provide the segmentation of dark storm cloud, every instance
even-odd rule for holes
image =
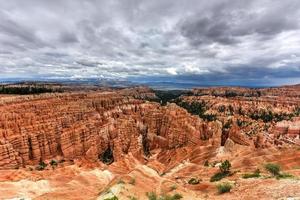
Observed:
[[[95,67],[99,65],[103,65],[103,63],[97,62],[92,62],[88,60],[80,60],[75,62],[77,63],[77,64],[88,67]]]
[[[225,80],[227,77],[238,78],[254,79],[257,80],[265,78],[285,78],[296,77],[300,77],[300,66],[281,67],[275,68],[277,69],[259,67],[253,66],[246,66],[240,67],[234,66],[236,67],[227,67],[226,70],[227,71],[223,74],[222,74]]]
[[[291,0],[292,1],[283,1],[278,6],[278,1],[274,1],[275,6],[271,4],[267,4],[268,7],[260,7],[260,4],[250,4],[245,2],[245,4],[241,6],[241,2],[233,1],[230,3],[217,6],[205,15],[201,13],[197,13],[181,22],[180,27],[182,35],[189,39],[193,45],[197,45],[213,43],[218,43],[228,45],[234,44],[239,42],[243,42],[242,36],[255,35],[264,39],[269,39],[282,32],[292,30],[297,30],[299,27],[299,2]],[[284,10],[286,14],[280,13]],[[264,9],[266,10],[259,11],[259,9]]]
[[[1,16],[5,18],[2,18],[1,22],[0,27],[2,34],[4,34],[10,36],[10,35],[30,43],[34,43],[38,41],[38,39],[36,38],[34,33],[30,31],[27,27],[21,25],[9,19],[6,19],[4,15]]]
[[[146,83],[157,83],[156,85],[162,84],[166,82],[173,82],[181,84],[186,84],[190,87],[204,86],[223,85],[227,85],[240,86],[238,85],[247,86],[268,86],[277,85],[279,81],[279,83],[284,84],[289,83],[285,81],[287,80],[299,81],[300,73],[300,67],[289,67],[291,68],[282,67],[275,69],[262,68],[260,67],[247,66],[240,67],[227,67],[225,72],[218,72],[214,70],[204,74],[181,75],[175,76],[169,76],[151,77],[144,79]]]
[[[62,43],[74,43],[78,42],[78,39],[76,35],[72,33],[68,32],[62,32],[60,36],[60,39]]]
[[[44,55],[51,57],[65,57],[69,55],[67,54],[55,52],[45,52]]]
[[[11,0],[2,2],[0,6],[0,62],[1,78],[19,77],[72,78],[88,78],[93,77],[110,78],[147,79],[168,79],[176,81],[190,81],[211,83],[217,80],[227,83],[234,81],[238,83],[248,83],[264,79],[268,82],[283,78],[287,82],[299,77],[300,55],[300,30],[299,25],[300,13],[300,2],[296,0],[255,0],[251,1],[243,0],[188,0],[124,0],[99,1],[93,0],[54,0],[50,1],[42,0],[29,0],[25,1]]]
[[[12,52],[6,51],[0,51],[0,54],[12,54]]]
[[[184,22],[181,28],[182,35],[188,38],[193,45],[197,45],[214,43],[215,42],[223,44],[233,44],[237,42],[237,40],[233,35],[231,32],[231,28],[227,21],[221,21],[217,22],[211,18],[204,18],[191,23],[190,21]]]

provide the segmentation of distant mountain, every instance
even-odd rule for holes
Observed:
[[[123,80],[102,79],[90,78],[88,79],[40,79],[36,80],[28,79],[22,79],[18,80],[14,79],[8,79],[2,80],[1,79],[0,84],[38,84],[55,84],[74,85],[88,85],[92,86],[109,87],[127,87],[139,85],[129,81]]]

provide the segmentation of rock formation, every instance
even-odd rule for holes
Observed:
[[[183,109],[173,104],[163,107],[156,103],[146,103],[141,100],[137,100],[131,97],[112,92],[96,93],[93,92],[89,93],[66,93],[57,95],[55,94],[48,96],[38,96],[21,103],[8,103],[0,106],[0,168],[14,168],[24,166],[27,164],[36,164],[41,160],[49,159],[58,156],[64,157],[66,159],[72,159],[80,157],[85,157],[95,160],[100,159],[104,156],[105,151],[112,151],[113,158],[117,161],[125,154],[131,153],[137,156],[150,154],[152,149],[170,149],[185,146],[190,144],[195,145],[202,141],[210,139],[217,130],[217,126],[209,126],[200,119],[194,116],[192,116]]]
[[[63,93],[48,93],[37,95],[0,95],[0,199],[105,199],[116,195],[120,199],[137,199],[146,200],[146,192],[154,192],[158,194],[174,194],[179,193],[186,199],[273,199],[300,196],[299,189],[300,180],[295,179],[277,180],[273,178],[264,178],[242,179],[243,174],[252,172],[259,168],[264,177],[271,176],[264,168],[265,162],[279,163],[283,170],[300,177],[299,108],[299,86],[288,86],[280,88],[257,89],[237,88],[220,88],[196,89],[163,106],[156,102],[158,98],[153,91],[147,88],[139,87],[120,89],[100,88],[85,88],[86,91],[69,88]],[[223,179],[234,186],[232,192],[222,195],[217,195],[215,183],[209,180],[218,171],[223,160],[229,160],[232,165],[232,173]],[[197,102],[201,104],[202,113],[184,107],[182,102],[190,104]],[[199,184],[193,185],[188,183],[193,178],[199,180]]]

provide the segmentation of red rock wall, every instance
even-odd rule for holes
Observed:
[[[93,92],[89,93],[79,93],[42,95],[29,98],[25,100],[20,96],[21,100],[15,96],[13,100],[4,102],[0,107],[0,168],[11,168],[23,166],[27,164],[37,164],[40,160],[52,158],[56,156],[61,156],[67,159],[72,159],[84,156],[95,161],[109,147],[112,149],[115,160],[121,159],[123,155],[130,152],[137,156],[144,156],[144,145],[146,144],[150,151],[156,148],[164,148],[169,149],[189,145],[193,145],[197,144],[203,140],[209,142],[208,138],[212,138],[214,133],[218,133],[220,128],[217,124],[209,126],[197,117],[192,116],[182,109],[173,104],[163,107],[155,103],[148,103],[141,100],[137,100],[123,94],[111,92],[104,92],[102,93]]]

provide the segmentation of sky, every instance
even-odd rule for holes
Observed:
[[[300,83],[300,0],[139,0],[12,0],[2,1],[0,3],[0,80],[11,79],[79,79],[92,78],[126,80],[141,82],[174,82],[178,84],[188,83],[202,85],[275,85]]]

